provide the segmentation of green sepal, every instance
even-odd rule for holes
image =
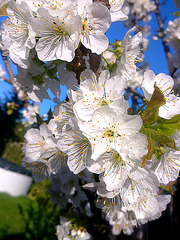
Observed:
[[[160,185],[160,189],[161,188],[169,192],[173,195],[175,195],[174,192],[174,191],[171,185],[170,184],[169,182],[167,185]]]
[[[34,58],[32,58],[32,59],[37,66],[41,66],[44,65],[44,62],[40,60],[36,57]]]
[[[67,62],[66,65],[66,70],[72,72],[73,72],[73,69],[71,64]]]
[[[169,119],[161,119],[160,123],[156,125],[150,127],[150,128],[158,131],[163,134],[167,136],[169,136],[176,133],[180,132],[180,115],[175,115],[173,118]]]
[[[54,60],[53,62],[55,65],[59,65],[63,63],[64,61],[57,59],[58,60]]]
[[[44,73],[34,76],[31,75],[33,74],[28,73],[30,74],[34,83],[38,86],[42,84],[43,82],[44,84],[43,75],[44,77]]]
[[[159,108],[165,104],[166,103],[165,98],[161,90],[155,84],[154,87],[154,92],[149,102],[148,103],[146,108],[140,114],[143,121],[143,125],[145,126],[150,125],[156,122],[156,121],[158,117],[159,112]]]
[[[50,79],[55,79],[55,76],[57,79],[57,74],[56,76],[57,71],[57,67],[49,69],[49,67],[44,66],[45,70],[45,72],[48,76]]]
[[[54,80],[58,81],[59,82],[60,82],[59,78],[58,78],[55,76],[54,75]]]
[[[42,118],[41,118],[39,114],[36,113],[36,118],[38,125],[40,125],[44,123],[45,123]]]
[[[117,68],[117,64],[115,63],[110,63],[107,65],[107,69],[111,72],[114,72]]]

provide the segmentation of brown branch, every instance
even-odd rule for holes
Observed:
[[[90,58],[90,69],[95,73],[97,78],[98,78],[102,70],[102,54],[100,55],[95,54],[97,53],[92,53],[91,50],[89,54]]]
[[[138,93],[136,90],[132,89],[129,87],[127,89],[128,92],[132,93],[137,97],[142,99],[143,101],[144,97],[143,95]]]
[[[172,58],[172,55],[167,41],[164,28],[164,24],[161,17],[160,11],[160,7],[159,0],[155,0],[156,9],[155,10],[155,14],[157,18],[159,29],[159,31],[161,38],[164,49],[167,62]],[[172,72],[174,72],[174,69],[173,71],[169,73],[172,75]]]
[[[5,78],[4,81],[10,84],[14,87],[14,89],[18,94],[18,92],[15,86],[16,84],[16,83],[13,71],[10,64],[8,57],[7,51],[0,43],[0,51],[5,65],[7,72],[9,76],[9,78]],[[23,105],[26,109],[30,104],[28,100],[29,99],[26,92],[24,91],[23,101],[22,99],[21,99],[23,103]]]
[[[1,53],[6,69],[9,76],[9,78],[7,82],[14,86],[15,80],[14,75],[12,69],[10,65],[10,63],[8,59],[7,52],[3,46],[1,45],[0,44],[0,49]]]

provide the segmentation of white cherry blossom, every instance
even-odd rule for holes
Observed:
[[[36,19],[31,19],[30,23],[36,35],[39,39],[36,45],[36,49],[37,53],[39,59],[43,61],[50,61],[54,60],[59,59],[66,61],[72,61],[75,55],[75,51],[79,44],[79,39],[81,27],[81,21],[80,16],[72,16],[64,18],[64,14],[61,14],[62,11],[55,10],[57,11],[52,15],[51,12],[44,8],[40,8],[37,10],[38,16]],[[56,16],[53,15],[56,14]]]
[[[36,113],[39,114],[39,107],[40,107],[37,103],[36,105],[32,106],[34,105],[28,105],[26,110],[23,111],[22,114],[23,112],[23,117],[25,117],[28,121],[28,122],[30,125],[36,122],[37,122],[36,117]]]
[[[35,36],[31,29],[31,27],[29,24],[29,20],[34,17],[30,9],[26,3],[22,1],[21,5],[17,4],[15,1],[11,1],[7,9],[8,15],[9,17],[3,25],[4,30],[2,34],[2,42],[6,49],[8,49],[10,57],[14,62],[18,64],[22,67],[27,68],[27,63],[26,63],[29,56],[30,49],[32,49],[35,45]]]
[[[24,159],[23,160],[23,166],[32,171],[33,176],[34,180],[38,182],[45,178],[45,177],[49,178],[51,174],[55,174],[64,163],[66,161],[66,157],[57,147],[57,140],[56,140],[46,124],[42,124],[40,127],[40,130],[36,129],[29,129],[25,135],[26,143],[23,148],[25,155]]]
[[[169,149],[161,158],[159,162],[159,163],[155,169],[155,173],[157,176],[160,182],[161,183],[167,185],[168,183],[177,179],[179,175],[180,167],[180,151],[174,151]]]
[[[125,0],[109,0],[110,7],[110,11],[111,17],[112,22],[119,21],[123,21],[127,20],[128,16],[124,14],[122,10],[121,9],[123,5],[124,1]]]
[[[150,19],[151,19],[149,14],[147,14],[155,10],[156,8],[155,3],[153,1],[149,0],[136,0],[132,2],[134,2],[134,3],[132,11],[133,14],[137,14],[136,15],[138,19],[142,19],[146,22],[150,21]]]
[[[61,209],[62,207],[62,205],[67,205],[68,202],[73,204],[73,206],[78,207],[80,206],[80,202],[83,201],[87,200],[87,198],[85,194],[82,190],[80,185],[79,184],[79,176],[70,171],[67,165],[65,163],[59,170],[56,174],[51,175],[51,180],[52,178],[50,193],[53,200],[57,203],[59,203]],[[62,201],[64,200],[65,202]]]
[[[127,179],[122,188],[118,190],[121,196],[122,200],[125,205],[130,207],[133,204],[137,203],[143,199],[144,199],[144,197],[150,194],[152,196],[156,196],[159,189],[160,184],[157,178],[155,173],[147,168],[145,168],[137,167],[137,170],[132,172]]]
[[[139,222],[144,224],[149,220],[158,218],[161,214],[162,210],[164,210],[166,205],[169,203],[171,195],[163,196],[152,196],[149,192],[147,195],[138,202],[133,204],[126,208],[129,212],[130,210],[134,212],[136,217]],[[160,205],[163,204],[162,206]]]
[[[179,17],[175,19],[173,20],[175,21],[170,21],[168,22],[168,26],[166,30],[167,34],[167,39],[172,46],[178,51],[180,51],[180,45],[179,47],[180,41],[180,21]]]
[[[129,140],[125,139],[124,140],[122,149],[118,152],[114,150],[104,153],[96,160],[97,164],[99,164],[99,168],[97,169],[96,170],[96,174],[99,170],[99,174],[103,172],[103,181],[104,181],[106,185],[106,190],[111,191],[118,188],[122,188],[124,184],[127,179],[128,178],[132,176],[133,178],[135,177],[131,174],[135,172],[138,175],[140,175],[140,172],[144,170],[136,166],[140,165],[142,161],[141,157],[147,153],[147,139],[145,135],[141,134],[135,134],[137,135],[132,135],[130,139]],[[145,169],[143,174],[147,175],[148,173]],[[144,178],[144,175],[141,177]]]
[[[60,135],[63,131],[67,131],[71,129],[70,123],[70,119],[75,116],[74,115],[72,105],[70,102],[63,102],[63,103],[56,105],[53,112],[53,118],[50,120],[49,125],[48,125],[51,130],[57,139],[58,139]]]
[[[78,127],[76,123],[76,121],[74,118],[74,129],[67,132],[62,132],[62,133],[59,137],[58,146],[60,150],[68,155],[68,159],[67,164],[68,165],[70,170],[75,174],[77,174],[81,171],[88,165],[88,161],[93,162],[93,160],[91,160],[91,145],[89,141],[81,132]]]
[[[37,66],[33,60],[29,58],[30,65],[28,69],[25,69],[18,66],[18,72],[16,80],[19,85],[20,83],[21,89],[22,89],[26,91],[29,98],[36,102],[42,102],[44,98],[49,99],[51,99],[47,91],[50,87],[57,97],[60,93],[60,85],[58,81],[51,81],[48,76],[47,74],[44,74],[45,70],[44,66]],[[35,55],[34,54],[30,54],[30,57]]]
[[[76,74],[73,72],[67,70],[66,68],[66,64],[64,63],[63,63],[59,65],[58,64],[57,68],[59,79],[61,84],[66,86],[68,88],[66,89],[71,89],[76,90],[78,85],[78,81],[76,77]]]
[[[94,53],[100,54],[107,49],[108,45],[108,39],[105,35],[105,33],[108,29],[109,28],[111,23],[111,19],[109,11],[106,7],[99,3],[94,3],[93,4],[91,0],[88,0],[84,1],[78,0],[77,6],[77,10],[76,14],[79,14],[81,17],[82,26],[81,27],[81,41],[84,46],[89,49]]]
[[[180,98],[171,93],[174,83],[174,81],[171,76],[167,75],[163,73],[156,75],[151,70],[147,70],[144,74],[144,79],[142,84],[142,88],[144,92],[145,96],[147,100],[150,100],[152,95],[153,95],[154,90],[154,86],[156,83],[156,85],[162,92],[164,96],[166,103],[162,106],[159,109],[159,116],[166,119],[170,119],[175,115],[180,114]]]
[[[128,102],[124,100],[123,93],[124,95],[124,89],[126,86],[126,80],[119,75],[110,78],[110,74],[107,70],[102,72],[98,80],[92,70],[85,70],[80,77],[81,82],[80,83],[80,87],[75,93],[74,99],[76,103],[74,104],[73,109],[76,116],[80,119],[84,121],[90,121],[95,110],[99,109],[103,106],[108,106],[116,112],[119,113],[126,113],[128,106]]]
[[[37,10],[41,7],[53,10],[63,10],[67,8],[72,4],[72,0],[50,0],[52,1],[46,0],[17,0],[18,4],[20,2],[26,2],[31,9],[33,10],[31,11],[37,12]]]
[[[117,115],[114,111],[107,106],[105,106],[98,109],[93,113],[92,118],[92,122],[78,122],[79,126],[84,135],[90,140],[92,147],[92,159],[97,160],[99,156],[105,152],[115,149],[116,151],[120,152],[120,149],[123,148],[123,140],[130,137],[132,135],[139,132],[142,125],[142,119],[138,116],[133,116],[122,114]]]
[[[135,62],[139,62],[143,59],[140,58],[141,49],[140,48],[140,44],[142,41],[142,34],[143,33],[139,32],[132,37],[132,36],[129,35],[136,30],[136,27],[133,27],[127,32],[123,40],[122,45],[123,50],[120,61],[116,62],[118,63],[117,73],[122,74],[128,79],[131,79],[132,76],[135,75],[137,67]]]
[[[59,240],[70,240],[74,239],[79,240],[86,240],[90,239],[90,236],[86,229],[82,227],[79,227],[79,229],[75,228],[73,228],[73,224],[71,224],[72,222],[66,218],[61,216],[60,219],[60,225],[56,226],[56,231],[58,239]]]

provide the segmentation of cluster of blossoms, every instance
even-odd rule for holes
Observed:
[[[103,71],[98,79],[91,70],[85,70],[81,75],[79,89],[75,91],[70,89],[68,93],[69,102],[65,102],[57,106],[53,114],[53,119],[47,124],[41,124],[40,130],[34,129],[28,130],[25,136],[27,142],[24,146],[25,157],[22,164],[33,172],[34,179],[39,181],[45,177],[50,178],[52,174],[58,174],[56,177],[62,189],[64,179],[61,168],[68,167],[75,175],[87,169],[91,173],[99,174],[99,182],[94,181],[84,185],[85,188],[96,189],[98,197],[97,202],[102,208],[114,230],[114,234],[119,234],[121,230],[128,234],[132,233],[133,227],[151,220],[158,218],[166,207],[170,200],[170,195],[158,195],[159,185],[167,185],[170,181],[174,181],[178,176],[180,168],[180,162],[179,139],[173,136],[176,147],[170,147],[162,146],[167,144],[155,145],[151,159],[145,158],[149,153],[148,143],[156,138],[157,144],[161,142],[153,131],[159,127],[160,128],[159,124],[147,128],[145,123],[147,115],[128,115],[128,103],[124,98],[124,90],[127,86],[127,81],[122,74],[111,77],[108,70]],[[155,75],[152,71],[147,70],[144,74],[142,86],[146,98],[150,104],[155,95],[155,91],[159,90],[164,98],[164,104],[158,108],[159,117],[166,119],[170,119],[180,113],[180,99],[171,93],[173,85],[173,78],[164,74]],[[77,192],[79,187],[76,180],[71,180],[69,174],[66,174],[67,179],[72,183],[71,188],[66,188],[66,199],[69,195],[74,196],[75,187]],[[54,190],[50,193],[57,198],[57,191]],[[152,135],[150,140],[147,131]],[[142,163],[144,158],[146,163]]]
[[[44,98],[50,98],[47,91],[49,88],[57,99],[60,95],[60,83],[68,87],[67,100],[57,104],[50,118],[42,123],[42,118],[38,128],[30,128],[25,135],[25,142],[23,146],[24,155],[23,165],[32,172],[34,180],[38,182],[45,178],[52,180],[49,192],[52,202],[59,204],[60,208],[68,209],[67,204],[81,209],[81,201],[85,202],[85,214],[90,217],[94,214],[89,210],[89,198],[86,193],[89,189],[97,193],[96,205],[101,209],[106,219],[112,226],[113,234],[118,235],[122,231],[126,234],[132,234],[134,226],[138,226],[152,220],[157,219],[170,201],[170,194],[159,194],[160,187],[168,190],[167,185],[178,178],[180,167],[180,151],[179,130],[180,98],[173,94],[174,80],[168,75],[161,73],[157,75],[150,70],[137,71],[136,63],[142,61],[140,45],[144,42],[141,31],[131,36],[136,29],[134,26],[126,34],[123,41],[116,41],[111,50],[114,54],[110,56],[104,55],[104,63],[101,71],[96,74],[91,70],[90,54],[95,54],[99,57],[108,47],[109,42],[105,34],[110,25],[111,21],[126,20],[127,16],[121,11],[123,1],[113,0],[108,2],[111,7],[110,12],[104,5],[88,0],[59,0],[55,1],[41,0],[15,1],[11,0],[7,9],[9,18],[3,25],[2,42],[9,52],[10,57],[18,66],[17,82],[27,93],[30,99],[34,101],[42,102]],[[89,239],[90,235],[84,227],[76,224],[70,219],[61,217],[60,224],[56,227],[58,239]],[[129,108],[129,104],[125,97],[126,90],[134,82],[138,82],[137,86],[141,86],[145,97],[144,105],[134,112]],[[82,57],[75,68],[81,67],[81,60],[85,66],[86,70],[81,71],[79,79],[74,67],[77,52],[83,49],[90,51]],[[149,1],[141,1],[140,9],[136,9],[137,13],[146,14],[154,9],[154,5]],[[34,123],[34,115],[29,107],[31,114],[25,113]],[[107,58],[114,59],[109,64]],[[145,2],[150,5],[145,7]],[[141,11],[142,7],[146,13]]]
[[[149,22],[151,18],[150,13],[151,12],[153,12],[156,8],[155,3],[153,1],[149,0],[128,0],[125,2],[127,2],[124,7],[126,11],[131,11],[131,14],[136,16],[137,19],[141,19],[145,22]]]
[[[86,230],[81,227],[80,229],[74,226],[73,225],[71,221],[68,221],[68,219],[64,217],[61,217],[60,219],[61,225],[59,225],[56,227],[57,231],[58,240],[64,239],[69,240],[73,239],[82,240],[86,240],[90,239],[90,235],[89,234]]]
[[[173,57],[169,62],[169,67],[170,71],[174,76],[176,85],[175,88],[175,92],[179,93],[180,85],[180,77],[179,79],[180,73],[180,66],[179,62],[180,52],[180,20],[179,15],[178,17],[173,20],[175,21],[170,21],[168,22],[168,26],[166,29],[166,38],[169,44],[174,48],[175,52],[174,56]],[[179,2],[177,1],[174,2],[177,4],[177,8],[180,9]]]
[[[26,109],[25,111],[24,109],[23,113],[22,111],[23,117],[27,119],[27,122],[24,124],[31,125],[32,125],[37,122],[36,119],[37,121],[36,116],[36,114],[39,114],[39,106],[37,103],[36,105],[32,106],[34,105],[28,105]]]
[[[50,61],[58,59],[69,62],[72,61],[75,56],[75,51],[78,47],[80,42],[94,53],[101,54],[108,46],[108,40],[105,33],[110,26],[112,17],[112,21],[122,20],[127,18],[121,11],[123,1],[112,1],[112,10],[109,12],[107,8],[101,4],[95,3],[91,0],[82,1],[78,0],[74,0],[42,1],[38,0],[34,1],[26,1],[19,0],[15,1],[10,1],[7,11],[9,18],[3,25],[4,31],[2,34],[2,42],[9,51],[10,58],[21,67],[25,68],[29,68],[29,54],[31,49],[35,48],[38,58],[42,61]]]
[[[42,102],[43,98],[50,99],[47,89],[49,88],[56,97],[60,95],[60,85],[57,81],[53,81],[56,75],[57,66],[53,60],[60,60],[70,62],[75,58],[75,50],[82,44],[93,53],[100,54],[108,48],[108,39],[105,34],[109,27],[112,21],[124,20],[128,17],[122,13],[121,8],[124,1],[110,1],[111,9],[110,13],[106,7],[99,3],[95,3],[91,0],[82,1],[78,0],[40,1],[41,0],[31,1],[27,1],[17,0],[16,2],[12,0],[9,4],[7,11],[9,18],[3,23],[2,38],[2,43],[9,52],[10,57],[14,63],[18,64],[18,71],[17,82],[27,93],[30,98],[34,101]],[[74,74],[65,74],[62,72],[63,68],[61,65],[59,77],[62,84],[67,79],[72,79],[71,86],[76,82]],[[48,62],[43,64],[42,60]]]
[[[147,37],[150,35],[150,27],[148,24],[151,20],[152,16],[151,12],[155,11],[156,7],[155,2],[150,0],[126,0],[122,8],[122,10],[124,13],[128,15],[128,19],[124,22],[124,26],[127,28],[131,28],[132,26],[136,25],[137,29],[140,29],[142,33],[142,48],[145,52],[148,49],[149,41]],[[132,83],[131,85],[134,89],[134,85]],[[137,85],[138,84],[138,80],[135,84]],[[140,84],[137,86],[141,86]]]
[[[169,21],[168,26],[166,30],[167,35],[167,39],[172,47],[176,50],[175,55],[173,61],[173,66],[178,69],[178,73],[180,73],[180,65],[178,60],[180,56],[180,19],[179,17],[175,19],[173,20],[175,21]]]

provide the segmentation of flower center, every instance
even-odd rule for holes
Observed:
[[[62,35],[66,36],[69,34],[63,29],[61,25],[57,25],[56,22],[54,22],[52,23],[55,24],[50,27],[54,30],[55,36],[59,35],[57,36],[64,36]]]
[[[121,6],[116,2],[118,1],[114,0],[110,0],[109,3],[111,7],[111,11],[116,11],[117,8]]]
[[[112,158],[113,164],[114,164],[119,167],[124,167],[126,164],[124,160],[122,160],[122,159],[118,152],[117,151],[113,151],[112,154]]]
[[[99,107],[104,106],[109,106],[111,104],[111,100],[108,100],[104,97],[103,97],[100,99],[94,98],[95,101],[97,101],[97,104]]]
[[[90,27],[90,22],[86,20],[88,19],[83,17],[82,20],[82,28],[81,33],[84,37],[87,31],[88,32],[92,30],[91,25]]]
[[[53,10],[62,10],[63,4],[64,3],[57,3],[57,2],[56,0],[54,4],[53,1],[55,0],[51,0],[51,2],[46,0],[40,0],[42,1],[37,1],[36,3],[36,1],[32,3],[36,6],[35,7],[39,8],[41,7],[45,7],[49,8]],[[35,5],[36,4],[38,5]]]
[[[112,142],[114,138],[118,136],[118,133],[116,131],[114,126],[109,127],[108,129],[108,127],[104,130],[103,137],[104,138],[108,139],[111,143]]]

